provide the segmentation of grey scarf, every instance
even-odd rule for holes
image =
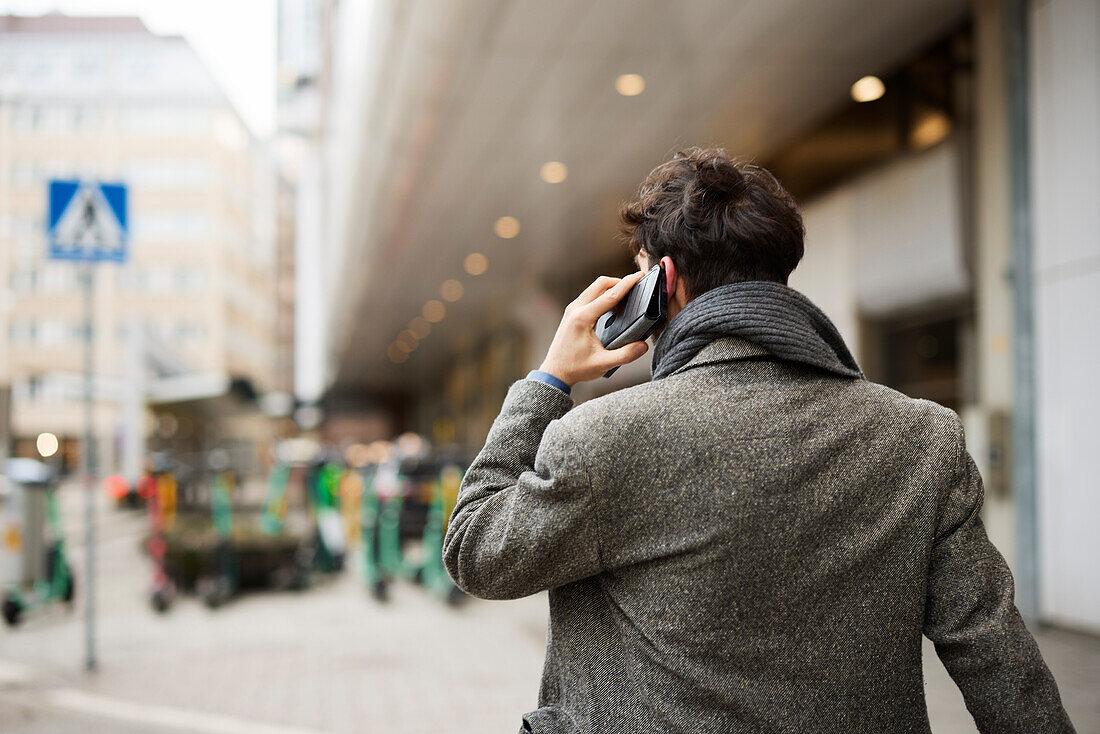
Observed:
[[[863,374],[834,325],[823,312],[801,293],[779,283],[763,281],[750,281],[724,285],[706,292],[692,300],[669,322],[657,341],[652,362],[653,380],[666,377],[687,363],[707,344],[722,336],[737,336],[755,343],[776,357],[813,366],[847,377],[862,378]]]

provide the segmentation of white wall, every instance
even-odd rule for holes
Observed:
[[[851,186],[843,186],[818,199],[803,209],[803,217],[806,230],[805,253],[803,259],[790,278],[790,285],[807,296],[827,314],[837,327],[849,348],[859,361],[859,340],[855,285],[854,233]]]
[[[1034,0],[1031,7],[1031,106],[1036,300],[1037,374],[1041,613],[1052,622],[1100,630],[1100,469],[1096,457],[1100,439],[1100,390],[1096,385],[1100,358],[1100,12],[1097,0]]]
[[[858,353],[858,312],[870,315],[886,315],[966,293],[969,287],[962,256],[961,194],[957,149],[949,142],[915,155],[902,158],[842,186],[804,207],[803,215],[807,233],[805,258],[791,276],[791,285],[816,302],[835,323],[851,349]]]

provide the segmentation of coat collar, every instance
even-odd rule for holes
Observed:
[[[677,374],[693,367],[769,355],[768,351],[759,345],[740,337],[732,336],[724,336],[714,340],[705,346],[690,360],[671,374]]]

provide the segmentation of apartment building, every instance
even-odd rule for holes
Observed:
[[[48,260],[44,224],[49,179],[84,178],[123,182],[129,187],[130,257],[125,265],[96,266],[93,324],[96,389],[95,417],[102,471],[117,470],[122,421],[119,395],[133,375],[127,355],[136,326],[144,351],[175,374],[195,374],[249,382],[258,393],[277,388],[276,320],[275,179],[266,151],[251,134],[206,66],[182,37],[154,35],[135,17],[74,17],[54,14],[37,17],[0,16],[0,386],[11,385],[11,428],[17,454],[31,454],[40,431],[60,435],[67,462],[75,460],[82,420],[78,376],[83,366],[83,312],[76,264]]]

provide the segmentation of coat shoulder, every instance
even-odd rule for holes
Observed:
[[[852,383],[853,401],[861,403],[865,410],[908,427],[916,435],[923,434],[929,439],[951,443],[962,440],[963,431],[960,418],[955,411],[931,400],[911,397],[893,388],[865,380],[859,380]]]
[[[911,397],[891,387],[866,380],[853,381],[853,388],[861,392],[869,402],[875,403],[886,407],[920,416],[930,420],[952,423],[958,421],[958,416],[953,410],[931,400]]]
[[[587,434],[598,431],[606,435],[607,431],[617,426],[631,426],[654,416],[664,405],[667,410],[669,403],[668,388],[662,381],[637,384],[581,403],[568,412],[561,420],[573,435],[583,438]]]
[[[684,375],[682,380],[675,377],[628,387],[577,405],[560,420],[579,446],[621,446],[654,437],[660,426],[690,419],[687,414],[710,399],[713,385],[702,385]],[[829,378],[798,383],[785,383],[776,389],[798,390],[813,403],[822,401],[838,414],[863,416],[862,420],[887,427],[911,440],[924,441],[926,446],[948,452],[963,437],[960,418],[953,410],[929,400],[913,398],[887,386],[861,379],[855,380]],[[747,393],[746,410],[752,409],[751,398]],[[800,399],[794,403],[805,407],[810,404]]]

